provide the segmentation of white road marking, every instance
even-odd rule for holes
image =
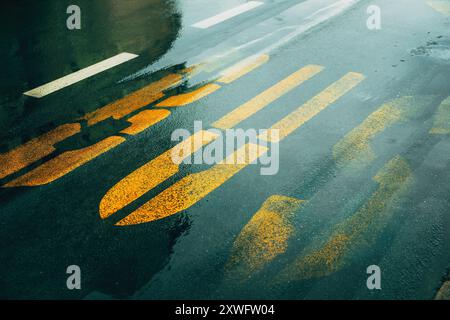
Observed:
[[[31,90],[24,93],[25,95],[37,98],[41,98],[47,95],[69,86],[75,83],[90,77],[114,67],[137,57],[139,56],[134,54],[124,52],[95,64],[75,72],[53,81]]]
[[[303,20],[305,21],[293,30],[295,31],[288,34],[280,39],[275,43],[269,46],[257,53],[258,54],[268,54],[272,51],[284,45],[290,41],[320,24],[325,22],[330,19],[335,17],[344,12],[351,7],[359,2],[361,0],[340,0],[328,6],[320,9],[316,11]],[[301,5],[309,3],[309,1],[301,3]]]
[[[203,29],[205,29],[220,23],[241,14],[260,6],[265,3],[258,1],[251,1],[244,4],[234,8],[221,13],[217,15],[193,24],[192,27]]]

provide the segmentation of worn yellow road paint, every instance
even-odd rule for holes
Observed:
[[[228,84],[240,78],[254,70],[269,60],[269,55],[259,55],[261,56],[251,57],[246,59],[223,71],[221,77],[216,81],[218,82]],[[155,105],[158,107],[175,107],[188,105],[201,99],[215,92],[222,87],[218,84],[207,84],[191,92],[177,95],[168,98]],[[201,64],[195,70],[202,70],[208,68],[211,70],[217,67],[206,64]]]
[[[325,67],[314,65],[308,65],[289,76],[237,108],[220,119],[213,124],[214,127],[222,129],[226,129],[234,127],[239,123],[248,118],[268,105],[315,75],[323,70]]]
[[[244,280],[249,278],[260,270],[276,257],[286,251],[289,238],[293,235],[294,229],[292,223],[294,215],[299,208],[303,205],[305,201],[290,197],[279,195],[274,195],[269,197],[251,219],[244,227],[234,242],[229,259],[225,268],[227,277],[237,278]]]
[[[31,140],[20,146],[6,153],[0,154],[0,179],[20,170],[37,161],[54,152],[55,150],[55,144],[64,140],[69,137],[79,133],[81,129],[81,125],[78,123],[73,123],[60,126],[51,131]]]
[[[115,147],[126,140],[123,137],[113,136],[105,139],[91,146],[82,149],[65,152],[58,156],[46,162],[40,166],[24,175],[6,184],[5,187],[38,186],[50,183],[64,176],[82,165]]]
[[[448,97],[441,103],[435,116],[434,121],[433,127],[430,131],[430,134],[450,134],[450,97]]]
[[[168,89],[181,83],[183,76],[178,74],[171,74],[143,88],[136,91],[125,97],[103,107],[84,116],[81,120],[87,120],[88,125],[91,126],[95,124],[111,117],[116,120],[118,120],[129,114],[162,98],[164,95],[163,91]]]
[[[133,172],[119,182],[109,190],[100,202],[99,213],[101,218],[105,219],[134,201],[179,171],[179,165],[174,163],[172,158],[175,151],[184,151],[190,148],[190,153],[186,152],[179,157],[184,158],[194,153],[202,147],[217,138],[219,135],[206,131],[199,131],[173,148],[165,152]]]
[[[171,107],[184,106],[192,103],[197,101],[206,96],[213,93],[222,87],[216,84],[207,84],[191,92],[172,96],[156,105],[158,107]]]
[[[323,110],[336,101],[356,86],[365,79],[364,75],[358,73],[350,72],[317,95],[271,127],[270,129],[279,129],[279,137],[276,141],[270,136],[261,136],[260,139],[268,139],[272,142],[278,142],[283,139],[314,117]]]
[[[125,218],[117,223],[118,226],[123,226],[140,224],[162,219],[180,212],[189,208],[220,186],[244,168],[250,163],[256,160],[268,150],[267,148],[253,144],[247,144],[230,155],[231,159],[237,159],[237,163],[243,164],[225,164],[232,161],[228,157],[224,160],[211,168],[201,172],[189,175],[163,191]]]
[[[138,134],[143,131],[166,118],[172,113],[167,110],[145,110],[132,117],[127,120],[131,125],[131,126],[121,131],[121,133],[130,135],[134,135]]]
[[[345,260],[352,250],[360,249],[366,246],[370,246],[376,239],[379,234],[388,223],[394,212],[388,207],[392,202],[397,200],[405,192],[412,182],[412,172],[407,162],[399,156],[397,156],[385,165],[373,179],[380,185],[378,189],[361,209],[337,226],[331,236],[323,243],[313,245],[303,254],[291,264],[286,267],[277,278],[279,281],[300,280],[326,276],[331,274],[341,269],[345,266]]]
[[[400,121],[406,120],[409,116],[420,110],[422,110],[432,102],[432,96],[423,96],[419,97],[405,96],[393,100],[383,105],[369,116],[357,127],[351,131],[333,147],[333,156],[338,164],[344,164],[351,162],[361,165],[366,165],[373,161],[376,157],[375,153],[370,146],[370,142],[379,134],[387,128]]]
[[[221,77],[217,81],[217,82],[229,84],[229,83],[233,82],[247,74],[269,61],[269,55],[260,55],[258,56],[253,56],[246,59],[229,68],[222,72]]]
[[[448,0],[427,0],[427,4],[431,7],[438,12],[442,13],[442,14],[450,16],[450,1]]]
[[[450,300],[450,281],[448,281],[444,283],[437,293],[435,297],[435,300]]]
[[[183,70],[177,71],[181,74],[188,79],[194,76],[203,71],[205,67],[205,63],[203,62],[201,63],[195,64],[185,68]]]

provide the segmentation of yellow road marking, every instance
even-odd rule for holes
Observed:
[[[202,71],[209,73],[215,72],[217,70],[227,66],[228,65],[238,56],[237,52],[232,53],[234,54],[228,54],[225,56],[215,56],[206,60],[202,63]]]
[[[165,152],[159,156],[133,172],[123,179],[108,191],[101,201],[99,208],[100,215],[103,220],[123,208],[175,174],[179,171],[179,165],[175,164],[172,159],[174,152],[184,151],[180,158],[184,158],[193,153],[219,136],[208,131],[200,131],[191,136],[190,138],[183,141],[173,148]],[[185,150],[190,148],[190,153]]]
[[[204,66],[200,64],[184,69],[178,74],[171,74],[151,84],[99,109],[85,115],[81,120],[86,120],[89,127],[111,117],[118,120],[135,111],[165,96],[163,91],[180,84],[184,77],[188,77],[200,70]],[[79,123],[63,125],[9,152],[0,155],[0,163],[4,163],[0,169],[0,179],[25,167],[55,151],[53,144],[79,132],[82,128]],[[139,133],[170,115],[170,111],[164,110],[147,110],[127,119],[132,125],[120,132],[125,134],[134,135]],[[217,84],[208,84],[193,92],[172,97],[157,105],[159,106],[166,105],[167,107],[176,106],[182,106],[193,102],[218,90],[221,86]],[[235,80],[253,70],[268,60],[268,56],[264,55],[254,60],[248,59],[231,69],[222,79],[225,84]],[[81,150],[77,150],[72,154],[77,156]],[[70,154],[65,152],[64,157]]]
[[[269,55],[259,55],[261,56],[251,57],[246,59],[238,63],[222,72],[222,77],[216,81],[218,82],[228,84],[240,78],[254,70],[269,60]],[[217,91],[221,86],[217,84],[207,84],[191,92],[170,97],[161,102],[156,105],[158,107],[171,107],[184,106],[200,100],[200,99]],[[202,66],[201,68],[206,68],[206,66]]]
[[[437,293],[435,297],[435,300],[450,300],[450,281],[448,281],[444,283]]]
[[[35,186],[44,185],[53,182],[91,160],[113,148],[126,140],[123,137],[113,136],[105,139],[91,146],[78,150],[68,151],[46,162],[40,166],[24,175],[6,184],[5,187]]]
[[[438,12],[442,13],[442,14],[450,16],[450,1],[446,0],[428,0],[427,3],[428,5]]]
[[[254,114],[293,89],[309,79],[324,69],[324,67],[315,65],[309,65],[299,70],[258,95],[226,115],[211,125],[217,128],[226,129],[231,128]]]
[[[258,56],[254,56],[250,57],[231,67],[222,72],[222,76],[216,82],[224,83],[228,84],[238,79],[254,70],[269,61],[269,55],[260,55]]]
[[[116,120],[118,120],[131,113],[158,100],[164,96],[163,91],[168,89],[181,83],[183,77],[178,74],[171,74],[143,88],[136,91],[125,97],[103,107],[84,116],[82,119],[87,121],[88,125],[91,126],[106,119],[111,117]]]
[[[267,139],[272,142],[278,142],[286,137],[305,123],[314,117],[323,110],[336,101],[366,78],[361,74],[352,72],[347,74],[310,100],[293,112],[272,126],[270,129],[279,129],[279,138],[275,140],[270,136],[261,136],[260,139]]]
[[[407,96],[395,99],[383,105],[369,116],[357,127],[351,131],[333,147],[333,156],[338,164],[343,164],[357,160],[360,165],[368,164],[374,160],[376,156],[369,143],[380,133],[397,122],[407,119],[405,118],[418,110],[422,110],[432,101],[432,97],[416,97]]]
[[[249,279],[252,275],[261,270],[271,261],[276,257],[286,251],[289,239],[292,235],[294,231],[292,220],[296,211],[303,205],[305,201],[290,197],[278,195],[271,195],[264,203],[242,230],[234,242],[231,252],[230,258],[225,267],[228,277],[236,275],[240,279]]]
[[[222,87],[216,84],[207,84],[191,92],[172,96],[156,105],[158,107],[171,107],[184,106],[192,103],[199,100],[204,97],[216,91]]]
[[[232,161],[228,158],[209,169],[202,172],[189,175],[163,191],[138,209],[122,220],[115,225],[121,226],[134,225],[158,220],[175,214],[190,207],[202,199],[247,166],[250,163],[256,160],[268,150],[267,148],[253,144],[247,144],[239,149],[229,156],[232,160],[236,155],[239,164],[224,164]]]
[[[433,127],[430,131],[430,134],[450,134],[450,97],[448,97],[441,103],[435,116],[434,121]]]
[[[151,126],[161,121],[169,116],[171,112],[167,110],[145,110],[126,120],[133,125],[121,131],[120,133],[131,135],[135,135],[145,130]]]
[[[81,131],[81,125],[78,123],[72,123],[63,125],[62,125],[53,130],[33,139],[18,147],[6,153],[0,154],[0,179],[20,170],[37,161],[54,152],[55,150],[54,144],[62,141],[67,138],[76,134]]]
[[[326,276],[331,274],[341,269],[345,264],[345,259],[352,249],[357,250],[374,242],[381,231],[388,223],[393,213],[388,206],[393,202],[397,200],[405,191],[412,182],[412,172],[407,162],[399,156],[397,156],[385,165],[373,179],[380,185],[378,189],[361,209],[342,223],[336,226],[335,232],[330,236],[326,242],[314,250],[315,246],[306,251],[307,253],[301,256],[290,265],[287,266],[278,277],[280,281],[293,279],[300,280]]]

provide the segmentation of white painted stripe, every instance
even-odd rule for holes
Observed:
[[[300,24],[295,30],[277,41],[277,42],[269,46],[257,53],[257,55],[268,54],[272,51],[284,45],[293,39],[299,36],[320,24],[325,22],[330,19],[335,17],[344,12],[351,7],[359,2],[361,0],[340,0],[335,3],[326,7],[320,9],[316,11],[310,15],[306,18],[304,23]],[[301,5],[306,5],[310,1],[307,1],[300,4]]]
[[[139,56],[134,54],[124,52],[117,55],[108,59],[102,61],[93,65],[80,70],[48,83],[24,93],[24,95],[31,96],[31,97],[40,98],[64,88],[69,86],[75,83],[107,70],[137,57]]]
[[[217,15],[193,24],[192,27],[198,28],[205,29],[220,23],[241,14],[260,6],[265,3],[258,1],[251,1],[244,4],[234,8],[221,13]]]

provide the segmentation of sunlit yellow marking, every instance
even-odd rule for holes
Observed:
[[[435,300],[450,300],[450,281],[446,281],[439,290],[435,297]]]
[[[232,54],[228,54],[224,56],[215,56],[205,61],[202,65],[202,71],[209,73],[215,72],[216,70],[221,69],[232,63],[234,58],[235,59],[238,55],[234,51]]]
[[[377,110],[366,118],[364,122],[354,129],[335,145],[333,149],[333,156],[337,163],[342,164],[357,160],[360,165],[371,163],[376,157],[376,156],[370,145],[371,140],[390,126],[399,121],[403,120],[407,117],[429,105],[432,101],[432,97],[415,97],[405,96],[391,101],[383,105]]]
[[[207,84],[191,92],[177,95],[169,98],[157,104],[156,106],[161,107],[171,107],[184,106],[192,103],[199,100],[204,97],[216,91],[222,87],[216,84]]]
[[[279,280],[299,280],[327,276],[341,269],[345,264],[345,257],[349,254],[351,249],[360,249],[373,243],[379,234],[389,221],[393,213],[389,205],[397,200],[406,190],[412,182],[411,170],[407,162],[399,156],[397,156],[385,165],[381,171],[373,178],[379,185],[378,189],[361,209],[342,223],[336,226],[335,230],[331,236],[324,244],[319,244],[319,249],[316,244],[285,269],[279,276]]]
[[[273,195],[266,200],[261,207],[242,230],[234,242],[229,260],[226,266],[227,276],[236,276],[241,279],[247,279],[253,274],[259,271],[277,256],[285,252],[287,248],[288,241],[294,231],[292,220],[296,211],[302,206],[305,201],[294,198],[278,195]]]
[[[171,74],[127,96],[86,115],[82,119],[87,121],[89,126],[93,125],[106,119],[111,117],[116,120],[118,120],[131,113],[163,97],[164,96],[163,91],[171,87],[179,84],[182,80],[182,76],[177,74]]]
[[[126,120],[131,123],[131,126],[121,131],[121,133],[132,135],[135,135],[145,130],[151,126],[168,117],[171,112],[167,110],[145,110]]]
[[[336,101],[366,78],[362,74],[350,72],[346,75],[310,100],[287,116],[272,126],[270,129],[279,129],[279,137],[276,141],[270,136],[262,136],[259,138],[271,140],[273,142],[278,142],[300,127],[330,105]]]
[[[445,15],[449,15],[450,17],[450,1],[446,0],[428,0],[427,3],[430,6],[435,10]]]
[[[309,79],[324,69],[324,67],[315,65],[309,65],[299,70],[258,95],[226,115],[214,123],[213,126],[218,128],[225,129],[231,128],[237,125],[237,124],[251,116],[265,107],[282,96]]]
[[[433,127],[430,131],[430,134],[450,134],[450,97],[449,97],[441,103],[435,116]]]
[[[186,68],[178,72],[188,78],[189,78],[194,76],[204,70],[204,63],[199,63]]]
[[[269,61],[269,55],[260,55],[258,56],[254,56],[246,59],[222,72],[222,76],[217,81],[221,83],[225,83],[228,84],[238,79],[254,70]]]
[[[68,151],[46,162],[40,166],[26,174],[6,184],[5,187],[34,186],[44,185],[53,182],[91,160],[113,148],[126,140],[123,137],[113,136],[105,139],[91,146],[78,150]]]
[[[81,125],[78,123],[73,123],[62,125],[53,130],[27,142],[24,144],[6,153],[0,154],[0,179],[20,170],[54,152],[55,150],[54,144],[62,141],[67,138],[81,131]]]
[[[165,152],[133,172],[119,182],[109,190],[100,202],[99,211],[101,218],[104,219],[110,216],[119,210],[123,208],[175,174],[179,171],[179,165],[174,163],[172,158],[175,151],[179,152],[181,151],[185,152],[179,157],[184,158],[200,149],[203,146],[216,139],[219,135],[206,131],[201,131],[196,133],[173,148]],[[190,153],[186,151],[186,149],[190,149]]]
[[[211,168],[202,172],[189,175],[163,191],[138,209],[122,220],[117,223],[118,226],[124,226],[145,223],[164,218],[175,214],[181,211],[189,208],[220,186],[249,164],[257,159],[266,152],[268,148],[252,144],[247,144],[236,151],[224,160]],[[237,163],[243,164],[225,164],[237,158]]]

